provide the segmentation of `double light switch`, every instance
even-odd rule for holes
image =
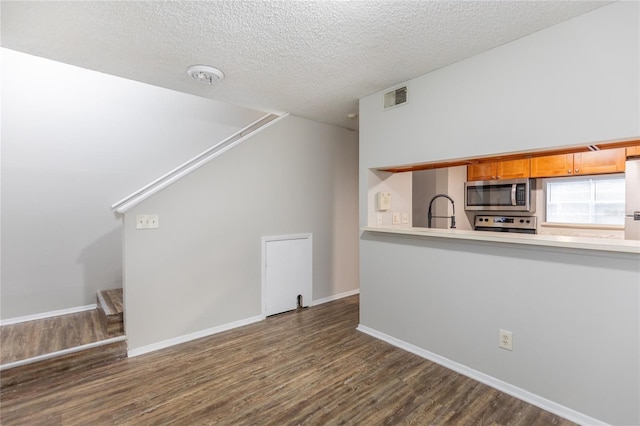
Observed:
[[[159,215],[136,215],[136,229],[155,229],[159,227]]]

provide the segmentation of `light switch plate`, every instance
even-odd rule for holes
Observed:
[[[159,215],[136,215],[136,229],[155,229],[159,227]]]

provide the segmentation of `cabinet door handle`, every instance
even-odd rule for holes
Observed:
[[[569,169],[567,172],[569,174],[573,173],[571,172],[573,171]]]
[[[575,173],[579,173],[579,169],[575,169]]]

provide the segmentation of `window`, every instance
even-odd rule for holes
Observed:
[[[611,175],[548,179],[546,183],[546,222],[581,224],[624,225],[625,181],[624,175]]]

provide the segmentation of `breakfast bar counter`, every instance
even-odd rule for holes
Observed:
[[[623,253],[640,254],[640,240],[633,240],[577,237],[510,233],[447,229],[412,227],[379,227],[365,226],[360,229],[366,232],[388,234],[404,235],[431,238],[475,241],[497,243],[502,243],[546,247],[601,251]]]

